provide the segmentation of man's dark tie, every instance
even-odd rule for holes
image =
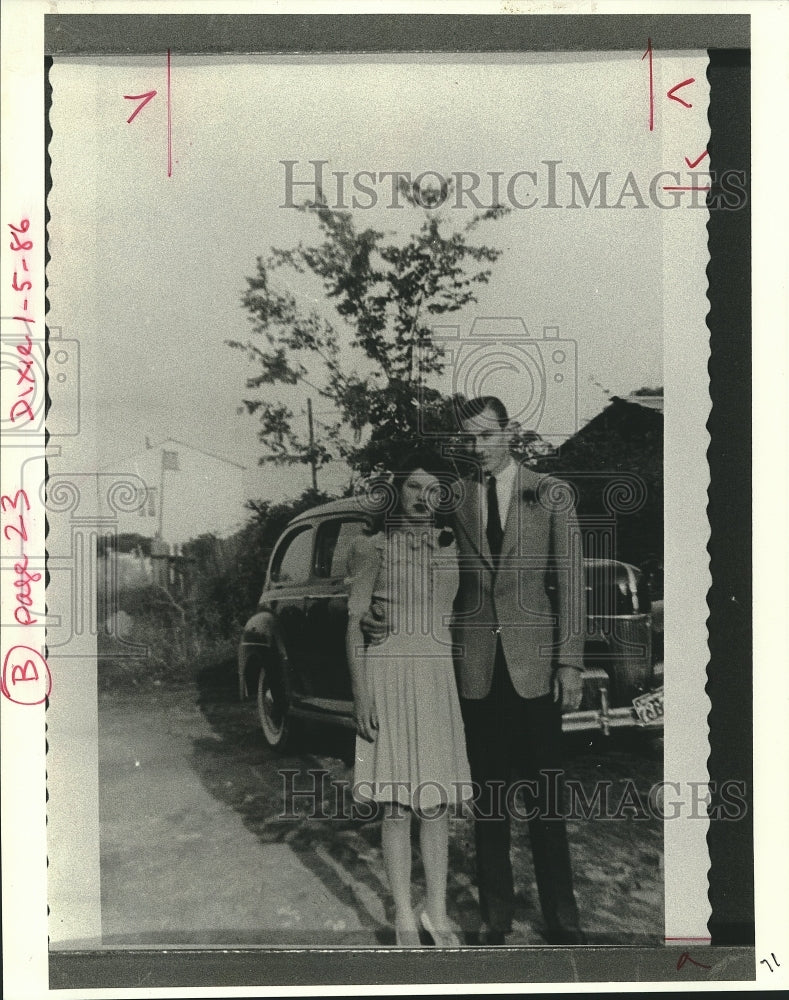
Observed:
[[[490,550],[495,560],[500,556],[503,538],[503,531],[500,517],[495,475],[488,478],[487,501],[487,527],[486,532]]]

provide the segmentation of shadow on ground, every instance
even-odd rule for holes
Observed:
[[[381,816],[355,816],[348,787],[352,779],[354,737],[348,730],[314,724],[301,726],[293,752],[278,755],[268,748],[257,725],[254,703],[238,703],[234,664],[226,663],[202,671],[197,679],[198,704],[218,739],[195,739],[193,766],[210,793],[236,811],[262,844],[285,843],[333,897],[358,915],[358,928],[316,927],[316,945],[328,932],[345,945],[393,944],[392,911],[380,848]],[[634,795],[646,803],[650,787],[662,778],[662,747],[659,741],[645,742],[641,733],[620,733],[607,738],[575,734],[568,738],[567,777],[580,783],[591,801],[596,781],[607,783],[608,812],[620,818],[568,819],[576,889],[582,922],[591,944],[652,944],[663,941],[662,822],[628,807]],[[473,824],[467,819],[454,819],[451,824],[448,909],[469,945],[478,942],[479,920],[474,868]],[[541,923],[525,822],[516,824],[523,829],[513,835],[513,864],[518,890],[513,933],[507,943],[542,944]],[[419,903],[424,882],[417,850],[414,856],[415,905]],[[288,921],[288,886],[282,886],[283,921]]]

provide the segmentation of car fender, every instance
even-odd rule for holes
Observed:
[[[277,630],[275,616],[270,611],[258,611],[245,623],[238,651],[238,670],[239,692],[242,701],[250,695],[247,685],[248,671],[250,666],[256,659],[260,661],[264,657],[278,650]]]
[[[287,652],[281,636],[276,617],[271,611],[260,611],[251,617],[244,628],[239,649],[239,691],[241,700],[245,700],[250,694],[247,683],[250,669],[257,659],[259,667],[265,660],[279,665],[282,693],[289,704],[292,697],[292,686]]]

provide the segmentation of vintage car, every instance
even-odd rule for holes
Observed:
[[[345,650],[348,588],[345,579],[348,553],[353,537],[365,529],[367,519],[358,502],[352,498],[328,503],[301,514],[290,522],[273,549],[258,609],[245,625],[239,649],[238,678],[241,699],[256,695],[259,719],[265,740],[273,748],[284,749],[292,732],[294,719],[314,719],[354,728],[351,683]],[[646,578],[635,566],[609,559],[588,559],[585,563],[587,602],[587,635],[585,644],[583,701],[579,709],[562,717],[565,731],[594,730],[606,733],[617,727],[661,728],[663,716],[663,694],[658,666],[653,662],[651,602]]]

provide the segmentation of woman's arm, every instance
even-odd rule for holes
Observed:
[[[365,639],[360,623],[370,606],[380,566],[380,551],[372,537],[360,535],[352,546],[348,562],[349,574],[348,625],[346,635],[346,653],[350,671],[357,733],[364,739],[371,742],[375,740],[378,723],[373,695],[366,675],[365,654]]]

